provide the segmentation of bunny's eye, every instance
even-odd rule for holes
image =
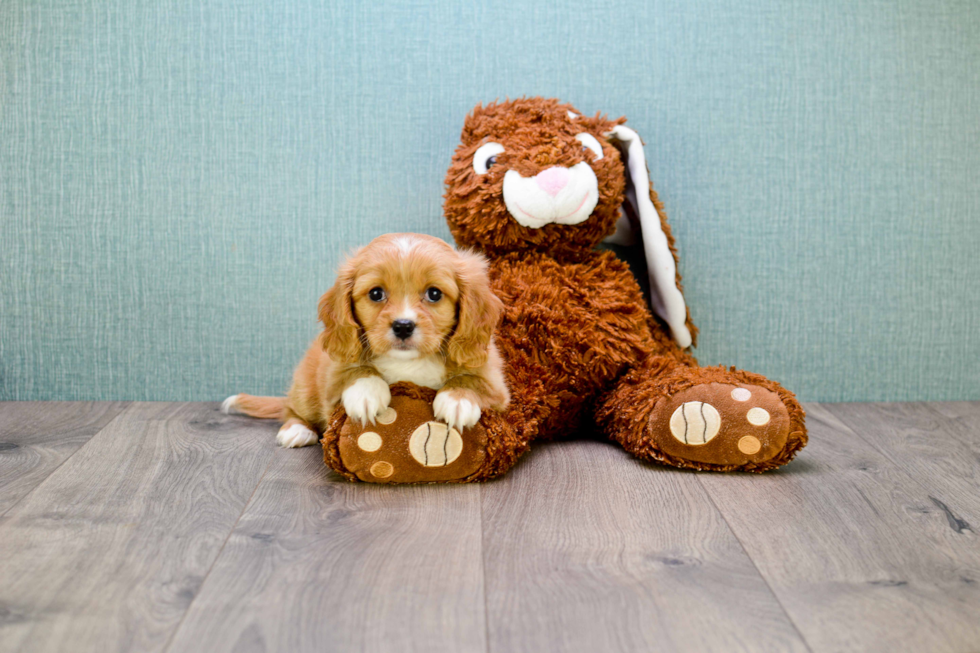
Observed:
[[[491,142],[483,145],[476,151],[473,160],[473,167],[476,173],[481,175],[486,174],[489,168],[496,163],[497,155],[504,153],[504,147],[497,143]]]
[[[602,148],[598,140],[590,134],[586,133],[582,133],[575,136],[575,138],[583,144],[583,148],[592,151],[595,155],[595,160],[597,161],[603,159],[603,153]]]

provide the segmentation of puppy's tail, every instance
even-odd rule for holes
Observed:
[[[226,414],[242,414],[258,418],[285,420],[287,401],[286,397],[276,397],[254,396],[246,394],[237,394],[229,397],[222,402],[221,411]]]

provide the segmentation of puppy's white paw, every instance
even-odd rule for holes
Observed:
[[[480,420],[481,410],[478,404],[459,396],[451,390],[437,393],[433,405],[434,414],[437,419],[443,421],[450,427],[459,430],[473,426]]]
[[[388,408],[391,398],[389,386],[384,380],[376,376],[359,379],[342,393],[342,400],[346,413],[352,418],[363,424],[370,422],[372,425],[380,413]]]
[[[236,394],[228,397],[223,401],[220,408],[221,412],[227,415],[234,414],[242,414],[238,407],[237,403],[240,395]]]
[[[277,442],[281,447],[290,448],[297,448],[317,444],[319,439],[317,434],[302,424],[292,424],[294,425],[280,429],[277,435]]]

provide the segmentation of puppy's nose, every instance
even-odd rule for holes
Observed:
[[[397,319],[392,324],[392,330],[397,338],[404,340],[408,338],[413,334],[416,324],[412,320],[402,319]]]
[[[556,195],[568,184],[569,174],[567,167],[553,166],[539,173],[535,177],[538,186],[543,190],[552,196]]]

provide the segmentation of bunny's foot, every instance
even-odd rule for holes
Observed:
[[[667,371],[667,376],[659,378],[633,372],[605,399],[602,411],[608,432],[634,455],[679,467],[723,471],[763,471],[785,464],[807,443],[803,410],[792,394],[764,377],[743,371],[714,368],[682,367]]]
[[[776,393],[760,386],[747,384],[706,383],[694,386],[658,401],[648,421],[648,434],[659,450],[672,457],[712,465],[743,465],[768,461],[784,449],[790,430],[789,412]]]

